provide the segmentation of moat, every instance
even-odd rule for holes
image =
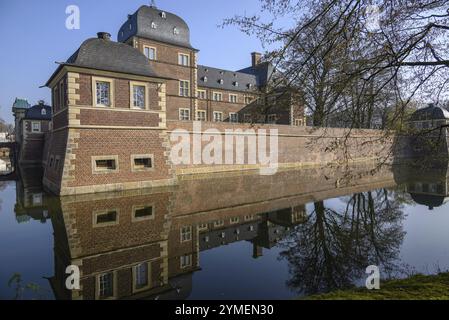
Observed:
[[[21,170],[21,181],[0,182],[0,299],[289,299],[365,283],[367,265],[379,265],[382,278],[405,277],[417,273],[432,274],[449,269],[448,167],[442,164],[419,169],[406,167],[386,167],[375,170],[359,167],[346,170],[329,168],[282,171],[273,176],[261,176],[254,172],[201,176],[184,176],[175,187],[57,198],[44,191],[41,184],[42,173],[32,168]],[[74,264],[81,269],[81,290],[71,291],[65,290],[65,268]]]

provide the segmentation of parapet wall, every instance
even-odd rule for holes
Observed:
[[[392,163],[395,157],[401,152],[397,137],[380,130],[354,130],[334,128],[322,128],[298,127],[281,125],[241,124],[203,122],[167,121],[167,130],[171,147],[180,149],[180,142],[189,143],[190,151],[189,160],[174,164],[177,175],[251,169],[256,169],[265,166],[257,159],[256,163],[251,163],[248,157],[251,152],[258,151],[264,140],[259,141],[260,134],[266,133],[266,154],[270,154],[276,150],[270,150],[270,135],[277,135],[277,155],[278,168],[296,168],[314,166],[320,166],[332,163],[339,164],[371,161]],[[208,163],[204,161],[198,162],[198,155],[195,163],[194,154],[200,152],[208,154],[211,149],[206,147],[216,138],[222,142],[221,154],[216,159],[221,159],[222,163]],[[243,140],[244,163],[237,163],[237,139]],[[226,151],[233,155],[231,163],[227,163]],[[181,150],[177,155],[181,156]]]

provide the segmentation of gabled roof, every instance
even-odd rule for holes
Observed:
[[[117,38],[119,42],[125,42],[130,38],[135,36],[174,45],[193,49],[190,43],[190,31],[186,22],[178,16],[174,14],[160,10],[153,6],[142,5],[134,14],[128,16],[128,20],[123,24],[118,33],[118,37]]]
[[[250,92],[255,90],[257,86],[257,77],[254,75],[245,73],[226,70],[205,66],[198,65],[198,87],[206,87],[216,89],[231,90],[235,91]]]
[[[52,108],[49,106],[42,103],[38,103],[40,104],[34,106],[30,108],[26,111],[24,119],[31,120],[45,120],[50,121],[51,119],[52,113]]]
[[[31,106],[30,105],[26,99],[18,98],[16,98],[14,103],[13,104],[13,108],[18,109],[27,109]]]

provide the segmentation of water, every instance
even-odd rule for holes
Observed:
[[[254,173],[183,177],[178,187],[58,198],[44,192],[41,185],[41,172],[33,167],[22,171],[22,181],[0,182],[0,298],[5,299],[262,299],[286,299],[363,284],[366,277],[365,270],[368,265],[379,265],[383,278],[407,276],[414,273],[432,274],[449,269],[449,213],[446,198],[449,194],[447,165],[423,171],[405,167],[383,168],[374,173],[363,167],[341,170],[327,168],[280,172],[274,176],[260,176]],[[81,290],[65,290],[66,268],[75,264],[81,271]]]

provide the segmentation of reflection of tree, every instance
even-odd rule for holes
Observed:
[[[342,198],[344,204],[342,208],[336,208],[327,207],[323,201],[314,203],[314,210],[309,214],[306,222],[298,226],[283,242],[284,250],[280,255],[289,262],[291,277],[287,284],[299,292],[310,294],[329,291],[334,289],[348,287],[355,281],[364,277],[366,266],[375,265],[379,266],[384,275],[390,273],[394,267],[404,235],[401,223],[403,218],[402,205],[393,194],[384,189],[378,191],[355,194],[349,197]]]

